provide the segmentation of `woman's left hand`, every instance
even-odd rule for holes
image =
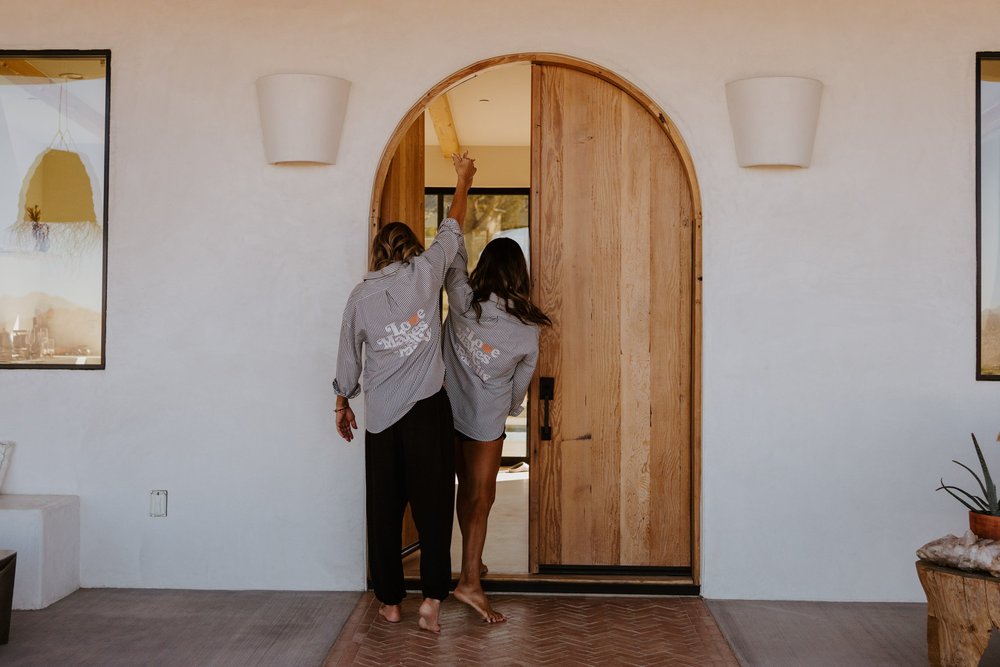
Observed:
[[[350,406],[345,406],[342,408],[338,408],[336,412],[336,420],[337,430],[340,435],[345,441],[350,442],[354,439],[353,430],[358,428],[355,416]]]

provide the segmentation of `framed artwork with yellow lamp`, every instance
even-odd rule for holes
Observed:
[[[99,369],[105,368],[105,348],[111,51],[107,50],[47,51],[0,51],[0,368]]]

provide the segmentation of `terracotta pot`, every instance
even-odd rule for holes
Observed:
[[[979,538],[984,539],[1000,540],[1000,516],[996,516],[969,511],[969,524],[970,528]]]

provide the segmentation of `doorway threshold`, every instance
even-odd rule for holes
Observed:
[[[502,593],[543,593],[593,595],[627,595],[700,596],[700,588],[690,576],[675,576],[667,575],[653,576],[631,575],[523,574],[498,574],[491,572],[480,580],[484,591]],[[405,577],[407,591],[420,592],[420,580],[416,577]],[[459,583],[457,575],[452,576],[452,589]]]

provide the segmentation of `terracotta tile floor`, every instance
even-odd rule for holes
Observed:
[[[451,598],[442,606],[442,633],[438,636],[419,630],[416,624],[419,597],[412,595],[403,602],[404,620],[399,624],[388,624],[377,615],[378,604],[371,593],[364,594],[328,656],[325,666],[344,665],[522,665],[526,666],[561,665],[668,665],[701,667],[732,666],[739,665],[702,599],[678,597],[640,598],[524,596],[494,596],[494,605],[508,616],[506,624],[484,625],[472,611]]]

